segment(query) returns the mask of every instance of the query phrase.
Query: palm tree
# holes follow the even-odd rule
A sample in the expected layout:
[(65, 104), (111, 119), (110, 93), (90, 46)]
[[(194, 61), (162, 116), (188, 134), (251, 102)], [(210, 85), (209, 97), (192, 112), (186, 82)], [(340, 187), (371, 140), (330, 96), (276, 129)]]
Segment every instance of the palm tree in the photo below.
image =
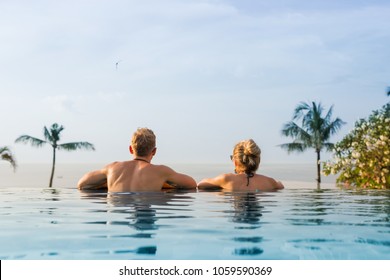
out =
[(0, 156), (1, 160), (4, 160), (9, 162), (12, 166), (15, 171), (16, 167), (16, 162), (14, 157), (12, 153), (8, 147), (4, 146), (5, 147), (0, 147)]
[[(285, 124), (282, 130), (282, 135), (294, 138), (292, 143), (281, 144), (280, 147), (288, 151), (288, 153), (295, 151), (298, 152), (304, 152), (306, 149), (313, 148), (317, 155), (317, 182), (321, 184), (321, 169), (320, 165), (321, 151), (324, 150), (331, 151), (335, 147), (333, 143), (328, 142), (329, 138), (338, 131), (345, 122), (338, 118), (332, 121), (333, 105), (323, 118), (322, 114), (324, 109), (320, 103), (317, 105), (314, 101), (310, 104), (302, 102), (295, 108), (293, 120)], [(302, 119), (301, 126), (298, 125), (295, 121), (300, 119)]]
[(60, 133), (65, 128), (61, 125), (60, 127), (56, 122), (50, 128), (50, 132), (45, 125), (44, 130), (44, 135), (45, 141), (28, 135), (23, 135), (19, 137), (14, 141), (17, 143), (29, 143), (33, 146), (37, 147), (41, 147), (46, 144), (50, 144), (52, 146), (53, 150), (52, 167), (50, 180), (49, 187), (52, 187), (53, 178), (55, 169), (56, 153), (56, 149), (61, 150), (72, 151), (80, 149), (95, 150), (94, 146), (88, 142), (73, 142), (71, 143), (57, 144), (60, 139)]

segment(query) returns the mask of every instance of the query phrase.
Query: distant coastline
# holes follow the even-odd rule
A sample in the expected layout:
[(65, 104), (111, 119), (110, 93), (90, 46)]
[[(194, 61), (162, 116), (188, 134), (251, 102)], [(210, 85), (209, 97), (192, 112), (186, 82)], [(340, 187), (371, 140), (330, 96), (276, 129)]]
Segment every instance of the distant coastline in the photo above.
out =
[[(0, 187), (47, 187), (49, 179), (51, 165), (48, 163), (25, 163), (19, 165), (18, 169), (14, 172), (7, 164), (0, 164)], [(316, 188), (317, 184), (315, 180), (316, 176), (315, 164), (299, 163), (294, 164), (290, 163), (273, 163), (271, 164), (261, 164), (258, 173), (272, 177), (283, 182), (286, 187), (311, 187)], [(54, 180), (54, 187), (60, 187), (71, 188), (76, 186), (78, 179), (86, 172), (104, 167), (105, 163), (58, 163), (56, 167), (56, 174)], [(231, 164), (208, 164), (194, 163), (172, 163), (168, 165), (177, 171), (190, 174), (198, 181), (205, 177), (212, 177), (218, 174), (233, 172)], [(335, 187), (336, 176), (323, 176), (323, 182), (321, 186), (326, 188)]]

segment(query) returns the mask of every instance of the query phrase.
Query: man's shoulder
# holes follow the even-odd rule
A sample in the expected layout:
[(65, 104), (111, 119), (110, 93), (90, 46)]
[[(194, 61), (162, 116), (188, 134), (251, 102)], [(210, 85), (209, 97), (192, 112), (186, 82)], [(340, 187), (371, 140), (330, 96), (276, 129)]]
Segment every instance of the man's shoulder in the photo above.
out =
[(115, 161), (110, 163), (109, 163), (105, 166), (107, 167), (111, 167), (121, 163), (123, 163), (119, 161)]
[(166, 172), (172, 172), (173, 170), (172, 168), (166, 165), (154, 164), (149, 165), (155, 170), (157, 171)]
[(105, 168), (113, 168), (126, 165), (131, 164), (131, 161), (115, 161), (113, 162), (112, 162), (108, 164), (107, 164)]

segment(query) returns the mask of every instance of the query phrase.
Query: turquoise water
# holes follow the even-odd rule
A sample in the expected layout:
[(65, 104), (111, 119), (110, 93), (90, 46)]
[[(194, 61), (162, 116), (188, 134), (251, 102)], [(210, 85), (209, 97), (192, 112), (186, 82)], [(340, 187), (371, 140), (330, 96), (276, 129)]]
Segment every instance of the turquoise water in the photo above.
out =
[(141, 259), (215, 259), (264, 259), (289, 260), (304, 259), (308, 260), (371, 259), (390, 260), (390, 191), (369, 191), (341, 190), (334, 188), (289, 188), (287, 184), (285, 190), (274, 193), (173, 192), (149, 193), (134, 193), (110, 195), (94, 192), (81, 192), (72, 187), (48, 189), (35, 187), (1, 187), (0, 192), (0, 259)]

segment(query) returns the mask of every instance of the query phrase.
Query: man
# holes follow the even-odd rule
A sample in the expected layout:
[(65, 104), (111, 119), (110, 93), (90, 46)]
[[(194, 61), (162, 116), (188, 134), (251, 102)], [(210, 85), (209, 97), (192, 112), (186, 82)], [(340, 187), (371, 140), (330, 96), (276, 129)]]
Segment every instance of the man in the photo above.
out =
[(86, 174), (78, 181), (78, 189), (94, 189), (107, 188), (109, 192), (125, 192), (148, 191), (160, 191), (163, 187), (170, 187), (177, 186), (181, 188), (196, 188), (196, 183), (194, 179), (187, 175), (178, 173), (166, 166), (162, 165), (152, 165), (151, 161), (156, 152), (156, 138), (152, 130), (145, 128), (139, 128), (133, 135), (129, 149), (130, 152), (133, 156), (133, 160), (120, 162), (114, 162), (106, 166), (100, 170), (90, 172)]

